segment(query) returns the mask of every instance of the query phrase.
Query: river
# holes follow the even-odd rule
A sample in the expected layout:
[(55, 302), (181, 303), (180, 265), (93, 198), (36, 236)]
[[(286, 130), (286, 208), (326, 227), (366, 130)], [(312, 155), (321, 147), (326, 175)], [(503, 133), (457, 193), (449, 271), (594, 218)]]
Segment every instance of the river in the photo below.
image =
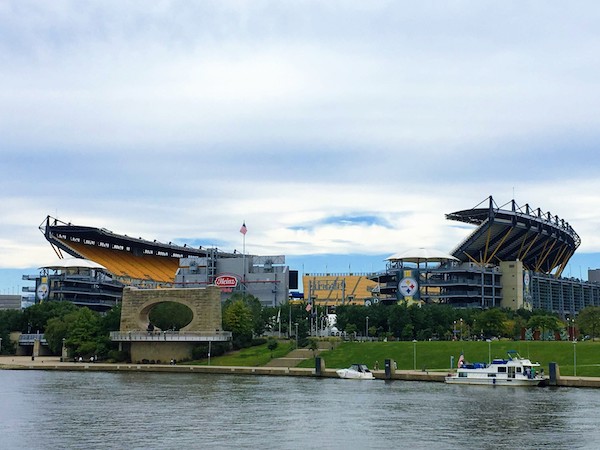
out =
[(230, 449), (237, 448), (284, 449), (369, 449), (373, 448), (442, 449), (577, 449), (591, 449), (600, 447), (600, 390), (575, 388), (532, 388), (453, 386), (437, 383), (398, 381), (362, 381), (289, 377), (222, 375), (209, 374), (80, 372), (0, 370), (0, 449)]

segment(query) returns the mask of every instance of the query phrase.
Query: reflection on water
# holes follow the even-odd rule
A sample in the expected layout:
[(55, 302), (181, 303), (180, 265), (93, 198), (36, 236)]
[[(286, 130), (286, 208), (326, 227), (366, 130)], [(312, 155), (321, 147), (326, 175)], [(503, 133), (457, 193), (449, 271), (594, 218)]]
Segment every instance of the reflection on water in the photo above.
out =
[(600, 415), (600, 391), (585, 389), (568, 389), (461, 386), (438, 383), (364, 381), (283, 377), (194, 374), (98, 373), (26, 371), (0, 371), (0, 448), (39, 449), (77, 448), (96, 449), (245, 448), (288, 449), (305, 448), (433, 448), (438, 449), (497, 448), (597, 448), (600, 437), (597, 427)]

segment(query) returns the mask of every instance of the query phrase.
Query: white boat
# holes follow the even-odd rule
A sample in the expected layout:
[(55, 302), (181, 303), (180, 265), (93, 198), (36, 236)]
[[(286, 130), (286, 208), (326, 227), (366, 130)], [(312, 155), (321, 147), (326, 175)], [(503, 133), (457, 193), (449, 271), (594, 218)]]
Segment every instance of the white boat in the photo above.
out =
[(352, 364), (349, 368), (336, 370), (336, 372), (340, 378), (349, 379), (361, 379), (370, 380), (374, 379), (373, 373), (371, 372), (365, 364)]
[(459, 384), (503, 386), (538, 386), (546, 384), (547, 380), (544, 376), (539, 363), (532, 363), (529, 359), (523, 358), (515, 351), (508, 351), (508, 359), (494, 359), (491, 364), (479, 363), (465, 363), (461, 355), (456, 373), (447, 375), (444, 382), (452, 384)]

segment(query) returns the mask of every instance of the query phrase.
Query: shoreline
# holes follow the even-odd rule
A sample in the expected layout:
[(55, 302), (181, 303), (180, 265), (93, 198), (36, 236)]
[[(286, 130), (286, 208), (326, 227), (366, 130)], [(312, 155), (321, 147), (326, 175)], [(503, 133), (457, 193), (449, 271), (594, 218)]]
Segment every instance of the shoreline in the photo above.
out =
[[(172, 365), (168, 364), (152, 364), (85, 362), (61, 362), (59, 357), (47, 356), (36, 357), (33, 362), (29, 356), (0, 356), (0, 370), (47, 370), (70, 371), (121, 372), (144, 372), (222, 374), (260, 375), (267, 376), (297, 376), (319, 378), (339, 378), (335, 369), (323, 369), (318, 376), (315, 368), (247, 366), (216, 366), (181, 364)], [(430, 382), (444, 382), (447, 371), (436, 372), (430, 371), (397, 370), (387, 379), (384, 370), (372, 370), (376, 380), (384, 380), (413, 381)], [(557, 379), (556, 386), (561, 387), (573, 387), (600, 388), (600, 378), (593, 377), (561, 376)]]

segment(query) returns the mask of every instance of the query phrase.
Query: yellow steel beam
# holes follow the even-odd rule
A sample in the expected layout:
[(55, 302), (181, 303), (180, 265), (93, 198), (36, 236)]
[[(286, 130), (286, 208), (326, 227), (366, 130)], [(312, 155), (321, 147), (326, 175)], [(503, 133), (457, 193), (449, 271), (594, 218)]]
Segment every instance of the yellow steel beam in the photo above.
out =
[(487, 254), (489, 246), (489, 244), (491, 236), (491, 226), (489, 226), (487, 231), (487, 235), (485, 249), (483, 256), (480, 255), (480, 264), (484, 264), (484, 261), (487, 261)]
[(538, 234), (536, 234), (531, 242), (528, 246), (524, 254), (520, 255), (520, 259), (523, 260), (525, 259), (530, 250), (533, 245), (537, 240), (539, 236), (539, 232)]
[[(496, 247), (494, 251), (486, 261), (486, 263), (490, 263), (489, 262), (495, 255), (502, 246), (502, 245), (511, 233), (513, 229), (514, 228), (509, 228), (507, 232), (503, 237)], [(486, 252), (487, 254), (487, 250), (486, 248)]]
[(550, 253), (554, 247), (556, 243), (555, 239), (550, 246), (551, 247), (547, 250), (545, 252), (540, 261), (536, 267), (536, 271), (539, 272), (539, 269), (543, 263), (548, 257)]

